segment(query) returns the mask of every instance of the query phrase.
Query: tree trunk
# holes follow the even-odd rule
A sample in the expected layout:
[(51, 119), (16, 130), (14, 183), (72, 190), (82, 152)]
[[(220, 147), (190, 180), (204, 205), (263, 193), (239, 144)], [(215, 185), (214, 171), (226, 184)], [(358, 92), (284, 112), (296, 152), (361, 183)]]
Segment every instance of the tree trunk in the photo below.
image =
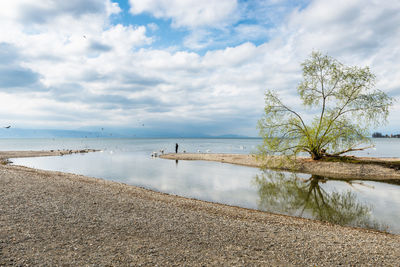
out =
[(320, 151), (314, 150), (316, 151), (312, 151), (311, 154), (311, 158), (314, 160), (320, 160), (323, 156), (322, 152)]

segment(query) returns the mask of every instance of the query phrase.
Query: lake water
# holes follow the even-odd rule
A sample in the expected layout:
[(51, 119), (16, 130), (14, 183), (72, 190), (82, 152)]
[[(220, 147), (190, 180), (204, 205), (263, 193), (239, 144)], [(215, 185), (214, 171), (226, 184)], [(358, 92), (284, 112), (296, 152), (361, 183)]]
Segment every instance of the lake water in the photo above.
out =
[[(58, 157), (28, 158), (12, 159), (14, 164), (48, 170), (54, 170), (79, 174), (121, 182), (166, 193), (242, 207), (327, 221), (339, 224), (378, 229), (400, 234), (400, 185), (396, 184), (368, 181), (350, 181), (330, 180), (305, 174), (293, 174), (284, 172), (264, 171), (258, 169), (215, 162), (195, 161), (175, 161), (149, 157), (151, 153), (163, 149), (171, 153), (175, 148), (175, 143), (179, 143), (179, 151), (204, 152), (208, 150), (212, 153), (255, 153), (257, 145), (261, 143), (261, 139), (0, 139), (1, 150), (29, 150), (74, 149), (92, 148), (101, 150), (101, 152), (69, 155)], [(400, 152), (400, 139), (375, 139), (376, 148), (356, 154), (363, 156), (398, 157)]]

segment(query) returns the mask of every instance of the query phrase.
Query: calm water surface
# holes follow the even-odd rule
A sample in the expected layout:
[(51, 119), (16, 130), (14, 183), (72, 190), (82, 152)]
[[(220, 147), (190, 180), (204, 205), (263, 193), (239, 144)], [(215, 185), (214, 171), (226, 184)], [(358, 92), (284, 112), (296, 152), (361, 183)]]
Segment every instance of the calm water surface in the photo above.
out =
[[(369, 181), (350, 181), (330, 180), (305, 174), (294, 174), (272, 171), (261, 171), (260, 169), (213, 162), (193, 161), (173, 161), (150, 157), (151, 152), (163, 149), (172, 152), (177, 141), (181, 151), (193, 152), (209, 150), (216, 153), (250, 153), (256, 151), (256, 146), (262, 142), (258, 139), (7, 139), (2, 139), (0, 143), (2, 150), (34, 150), (95, 148), (103, 151), (94, 153), (69, 155), (60, 157), (13, 159), (14, 164), (49, 170), (54, 170), (81, 174), (125, 183), (167, 193), (209, 201), (284, 214), (328, 221), (340, 224), (379, 229), (400, 234), (400, 185)], [(397, 157), (400, 146), (400, 139), (377, 139), (376, 148), (359, 154), (367, 156)]]

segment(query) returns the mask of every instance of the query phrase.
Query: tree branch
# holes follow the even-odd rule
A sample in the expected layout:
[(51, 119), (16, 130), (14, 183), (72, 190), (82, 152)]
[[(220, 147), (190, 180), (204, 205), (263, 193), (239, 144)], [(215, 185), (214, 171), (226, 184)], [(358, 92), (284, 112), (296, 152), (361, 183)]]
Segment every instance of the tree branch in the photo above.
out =
[(359, 151), (374, 147), (374, 145), (371, 145), (371, 146), (360, 148), (350, 148), (346, 150), (342, 151), (332, 154), (328, 154), (328, 156), (338, 156), (342, 154), (355, 151)]

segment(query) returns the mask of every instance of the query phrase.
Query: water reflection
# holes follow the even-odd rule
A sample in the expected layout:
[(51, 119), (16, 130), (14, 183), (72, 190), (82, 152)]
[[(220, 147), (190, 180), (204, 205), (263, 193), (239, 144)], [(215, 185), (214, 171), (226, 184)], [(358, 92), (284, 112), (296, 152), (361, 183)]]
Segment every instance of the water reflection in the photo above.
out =
[[(26, 158), (12, 159), (14, 164), (42, 169), (68, 172), (106, 179), (142, 187), (161, 192), (197, 199), (254, 209), (260, 209), (272, 212), (330, 221), (335, 223), (377, 228), (374, 221), (387, 225), (390, 232), (400, 234), (400, 187), (397, 181), (388, 182), (363, 181), (364, 186), (354, 181), (350, 183), (336, 180), (326, 180), (320, 177), (312, 177), (306, 174), (284, 174), (271, 171), (261, 172), (259, 169), (215, 162), (195, 161), (181, 161), (177, 162), (148, 156), (154, 151), (161, 147), (169, 147), (175, 144), (175, 140), (168, 139), (164, 140), (114, 140), (99, 140), (88, 147), (93, 148), (101, 148), (103, 152), (84, 154), (77, 154), (60, 157)], [(191, 140), (186, 142), (181, 141), (183, 148), (193, 151), (200, 147), (203, 151), (211, 147), (215, 151), (236, 152), (228, 148), (233, 144), (243, 144), (244, 140), (212, 141)], [(80, 148), (79, 144), (66, 142), (65, 147)], [(246, 145), (251, 146), (250, 140)], [(45, 146), (42, 140), (41, 146)]]
[[(255, 176), (253, 181), (257, 188), (259, 200), (257, 204), (259, 209), (262, 210), (315, 219), (342, 225), (370, 228), (380, 230), (388, 229), (371, 218), (371, 207), (359, 201), (355, 194), (349, 189), (346, 191), (340, 192), (334, 191), (330, 192), (325, 190), (321, 185), (327, 182), (326, 178), (314, 175), (308, 178), (301, 178), (298, 174), (292, 173), (292, 174), (270, 171), (266, 171)], [(363, 184), (355, 181), (342, 181), (351, 185), (354, 183)]]

